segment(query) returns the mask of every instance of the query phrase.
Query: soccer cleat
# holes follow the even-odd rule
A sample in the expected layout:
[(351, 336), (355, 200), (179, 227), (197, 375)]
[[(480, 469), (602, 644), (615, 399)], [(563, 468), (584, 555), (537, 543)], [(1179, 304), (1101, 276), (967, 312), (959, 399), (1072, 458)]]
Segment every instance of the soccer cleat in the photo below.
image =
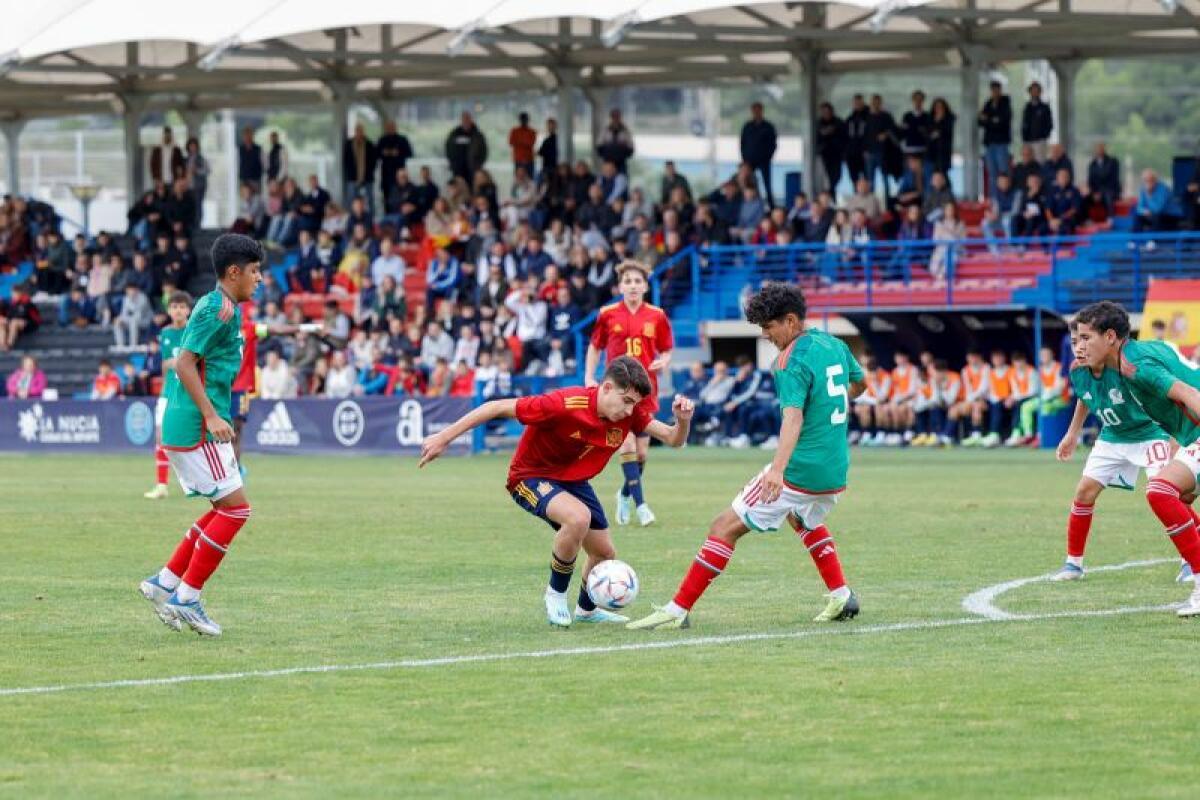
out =
[(960, 443), (964, 447), (973, 447), (980, 446), (983, 440), (982, 434), (978, 431), (974, 431)]
[(993, 432), (984, 437), (978, 445), (989, 449), (999, 447), (1001, 443), (1001, 439), (1000, 434)]
[(1200, 581), (1197, 581), (1194, 589), (1188, 600), (1177, 612), (1177, 616), (1184, 618), (1188, 618), (1196, 616), (1200, 616)]
[(648, 505), (644, 503), (635, 508), (640, 526), (645, 527), (650, 525), (656, 522), (656, 517)]
[(1083, 567), (1069, 562), (1066, 562), (1058, 572), (1051, 576), (1050, 580), (1056, 582), (1071, 581), (1083, 579), (1085, 573)]
[(857, 616), (860, 609), (857, 597), (852, 591), (846, 598), (839, 598), (831, 594), (827, 596), (828, 601), (823, 611), (814, 618), (813, 622), (828, 622), (849, 620)]
[(167, 600), (165, 604), (167, 608), (173, 615), (193, 629), (197, 634), (211, 636), (220, 636), (222, 631), (221, 626), (208, 617), (202, 604), (199, 599), (188, 602), (181, 602), (176, 594), (172, 594)]
[(144, 598), (152, 604), (159, 619), (168, 627), (176, 631), (181, 630), (182, 626), (179, 620), (166, 605), (167, 601), (173, 593), (161, 585), (156, 574), (141, 582), (139, 589)]
[(1019, 446), (1025, 443), (1025, 436), (1017, 431), (1013, 431), (1008, 438), (1004, 442), (1005, 447), (1011, 448)]
[(623, 615), (606, 610), (598, 607), (590, 611), (586, 611), (577, 606), (575, 610), (575, 621), (582, 623), (598, 623), (621, 624), (629, 622), (629, 618)]
[(1181, 561), (1180, 569), (1175, 580), (1179, 583), (1193, 582), (1195, 577), (1189, 564), (1185, 561)]
[(554, 626), (567, 628), (571, 625), (572, 619), (565, 594), (558, 593), (547, 587), (544, 596), (548, 623)]
[(631, 630), (685, 629), (690, 627), (690, 615), (686, 613), (679, 617), (656, 606), (654, 612), (643, 618), (627, 624), (626, 628)]
[(633, 505), (632, 497), (625, 495), (621, 489), (618, 489), (616, 503), (616, 509), (615, 518), (617, 525), (622, 526), (628, 525), (631, 519), (631, 512)]
[(156, 484), (154, 488), (144, 493), (143, 497), (147, 499), (164, 499), (168, 497), (168, 488), (166, 484)]

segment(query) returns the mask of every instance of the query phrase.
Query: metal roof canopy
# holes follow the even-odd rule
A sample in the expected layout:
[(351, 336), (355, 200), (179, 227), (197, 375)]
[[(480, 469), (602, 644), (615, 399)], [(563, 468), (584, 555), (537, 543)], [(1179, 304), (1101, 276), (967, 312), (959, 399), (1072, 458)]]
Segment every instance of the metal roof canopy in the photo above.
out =
[[(175, 109), (191, 120), (221, 108), (331, 105), (336, 112), (353, 102), (388, 103), (414, 97), (466, 95), (536, 89), (560, 92), (560, 101), (570, 103), (570, 87), (593, 91), (620, 86), (740, 83), (798, 76), (813, 107), (819, 91), (818, 75), (955, 66), (966, 76), (999, 62), (1040, 58), (1067, 65), (1068, 85), (1082, 58), (1187, 55), (1200, 53), (1200, 0), (863, 0), (729, 3), (716, 0), (461, 0), (445, 5), (379, 0), (319, 4), (306, 0), (212, 0), (175, 16), (152, 12), (136, 0), (43, 0), (9, 16), (0, 35), (0, 120), (10, 143), (10, 162), (23, 119), (93, 113), (124, 115), (127, 133), (134, 132), (143, 112)], [(978, 101), (978, 79), (964, 80), (964, 101)]]

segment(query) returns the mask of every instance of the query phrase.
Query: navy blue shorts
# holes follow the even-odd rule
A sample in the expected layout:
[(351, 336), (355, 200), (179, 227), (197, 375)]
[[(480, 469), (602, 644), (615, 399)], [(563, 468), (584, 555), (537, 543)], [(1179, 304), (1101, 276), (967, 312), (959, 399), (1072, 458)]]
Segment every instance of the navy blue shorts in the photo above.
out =
[(231, 392), (230, 415), (232, 419), (244, 422), (248, 419), (250, 400), (249, 394), (244, 391), (238, 391), (236, 390)]
[(544, 519), (556, 532), (561, 526), (546, 516), (546, 509), (552, 499), (561, 492), (566, 492), (583, 503), (591, 513), (590, 530), (607, 530), (609, 526), (604, 509), (588, 481), (565, 482), (547, 478), (529, 478), (517, 483), (510, 494), (520, 507), (530, 513)]

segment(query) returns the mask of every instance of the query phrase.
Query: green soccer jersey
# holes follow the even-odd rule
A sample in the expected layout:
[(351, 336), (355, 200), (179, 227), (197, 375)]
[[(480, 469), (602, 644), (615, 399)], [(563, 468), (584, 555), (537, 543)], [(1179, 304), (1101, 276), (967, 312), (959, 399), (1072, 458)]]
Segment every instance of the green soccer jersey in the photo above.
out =
[(863, 380), (864, 372), (843, 341), (818, 330), (810, 329), (777, 356), (773, 370), (781, 408), (802, 408), (804, 417), (800, 438), (784, 472), (784, 479), (792, 488), (812, 493), (836, 491), (845, 488), (849, 463), (847, 428), (850, 403), (848, 389), (850, 383)]
[(1070, 370), (1070, 379), (1075, 395), (1094, 414), (1101, 420), (1102, 427), (1099, 440), (1121, 444), (1167, 439), (1167, 435), (1154, 421), (1149, 418), (1124, 384), (1118, 371), (1106, 367), (1097, 378), (1088, 367), (1077, 363)]
[(1135, 400), (1139, 403), (1146, 414), (1182, 446), (1188, 446), (1200, 438), (1200, 424), (1185, 407), (1168, 398), (1167, 394), (1176, 380), (1200, 390), (1200, 370), (1196, 370), (1181, 361), (1177, 353), (1165, 343), (1157, 341), (1145, 342), (1130, 340), (1123, 345), (1120, 352), (1120, 375)]
[[(159, 346), (161, 357), (164, 362), (177, 358), (186, 328), (165, 327), (160, 333)], [(164, 369), (161, 396), (168, 399), (170, 388), (176, 379), (175, 371), (173, 367)]]
[[(241, 366), (243, 342), (240, 311), (237, 304), (219, 288), (203, 297), (197, 304), (184, 331), (180, 349), (190, 351), (198, 357), (200, 373), (207, 396), (220, 416), (230, 422), (231, 385)], [(211, 438), (204, 429), (202, 414), (187, 392), (181, 381), (176, 378), (171, 387), (163, 424), (162, 441), (165, 446), (178, 449), (194, 448)]]

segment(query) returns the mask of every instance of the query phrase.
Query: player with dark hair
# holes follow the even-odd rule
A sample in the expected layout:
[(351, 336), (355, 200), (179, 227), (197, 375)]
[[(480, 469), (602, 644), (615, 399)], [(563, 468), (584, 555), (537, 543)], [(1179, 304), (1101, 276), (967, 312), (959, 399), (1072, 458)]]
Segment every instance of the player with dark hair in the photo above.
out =
[(805, 329), (806, 303), (800, 287), (782, 283), (768, 283), (746, 303), (745, 318), (762, 329), (763, 336), (780, 350), (773, 368), (783, 420), (778, 437), (779, 443), (773, 461), (736, 496), (729, 507), (712, 521), (707, 538), (670, 604), (627, 626), (631, 629), (683, 628), (689, 625), (689, 614), (697, 600), (726, 567), (740, 538), (750, 531), (765, 532), (777, 530), (787, 520), (807, 548), (828, 591), (826, 606), (814, 620), (820, 622), (851, 620), (860, 611), (857, 597), (846, 584), (833, 538), (823, 523), (845, 488), (849, 463), (848, 426), (850, 403), (866, 389), (864, 373), (844, 342), (819, 330)]
[(674, 448), (685, 445), (694, 408), (690, 399), (676, 394), (672, 407), (676, 421), (672, 426), (655, 419), (644, 400), (651, 395), (653, 384), (644, 367), (632, 357), (620, 356), (609, 362), (601, 382), (596, 386), (567, 388), (540, 395), (485, 402), (442, 431), (427, 437), (422, 447), (420, 467), (438, 458), (456, 438), (491, 420), (513, 418), (526, 425), (510, 464), (506, 489), (521, 508), (545, 520), (556, 532), (552, 549), (550, 578), (544, 600), (548, 620), (553, 626), (569, 627), (573, 620), (567, 601), (567, 592), (580, 548), (587, 553), (574, 619), (583, 622), (626, 622), (628, 618), (596, 607), (586, 590), (588, 572), (597, 564), (616, 557), (604, 510), (589, 482), (602, 471), (630, 433), (647, 434)]
[[(1200, 519), (1191, 506), (1196, 494), (1200, 460), (1200, 374), (1183, 363), (1171, 348), (1161, 342), (1141, 342), (1130, 339), (1130, 321), (1124, 309), (1116, 303), (1104, 301), (1084, 307), (1075, 317), (1075, 352), (1078, 360), (1093, 371), (1112, 369), (1120, 374), (1120, 386), (1150, 419), (1181, 445), (1171, 460), (1148, 483), (1146, 494), (1149, 505), (1164, 527), (1172, 543), (1194, 574), (1200, 574)], [(1200, 616), (1200, 583), (1199, 579), (1190, 597), (1177, 612), (1180, 617)]]
[[(620, 356), (632, 356), (645, 367), (651, 379), (651, 393), (644, 401), (653, 416), (659, 409), (657, 374), (670, 365), (674, 337), (669, 320), (663, 309), (644, 302), (649, 286), (650, 268), (638, 261), (626, 260), (616, 266), (622, 300), (600, 308), (592, 333), (585, 359), (585, 385), (594, 385), (601, 352), (611, 361)], [(631, 434), (620, 450), (621, 466), (625, 480), (617, 495), (616, 522), (622, 526), (629, 524), (632, 510), (636, 512), (640, 526), (648, 526), (656, 519), (646, 500), (643, 480), (649, 448), (649, 437)]]
[(186, 292), (178, 291), (169, 296), (167, 311), (171, 324), (163, 328), (159, 337), (159, 351), (162, 362), (163, 381), (155, 407), (156, 440), (155, 444), (156, 484), (154, 488), (143, 495), (146, 499), (162, 499), (168, 496), (168, 480), (169, 462), (166, 452), (161, 443), (161, 433), (169, 391), (175, 380), (175, 372), (174, 368), (192, 305), (191, 298)]
[(178, 631), (184, 622), (199, 634), (217, 636), (222, 630), (207, 614), (201, 602), (201, 590), (220, 563), (235, 536), (250, 517), (251, 508), (245, 494), (232, 444), (234, 433), (229, 413), (231, 385), (240, 365), (243, 342), (239, 304), (251, 298), (260, 283), (263, 252), (256, 240), (240, 234), (223, 234), (213, 243), (212, 256), (219, 286), (198, 301), (183, 334), (175, 364), (176, 380), (170, 388), (160, 438), (186, 495), (205, 497), (213, 506), (191, 526), (162, 570), (141, 582), (140, 589), (165, 624)]

